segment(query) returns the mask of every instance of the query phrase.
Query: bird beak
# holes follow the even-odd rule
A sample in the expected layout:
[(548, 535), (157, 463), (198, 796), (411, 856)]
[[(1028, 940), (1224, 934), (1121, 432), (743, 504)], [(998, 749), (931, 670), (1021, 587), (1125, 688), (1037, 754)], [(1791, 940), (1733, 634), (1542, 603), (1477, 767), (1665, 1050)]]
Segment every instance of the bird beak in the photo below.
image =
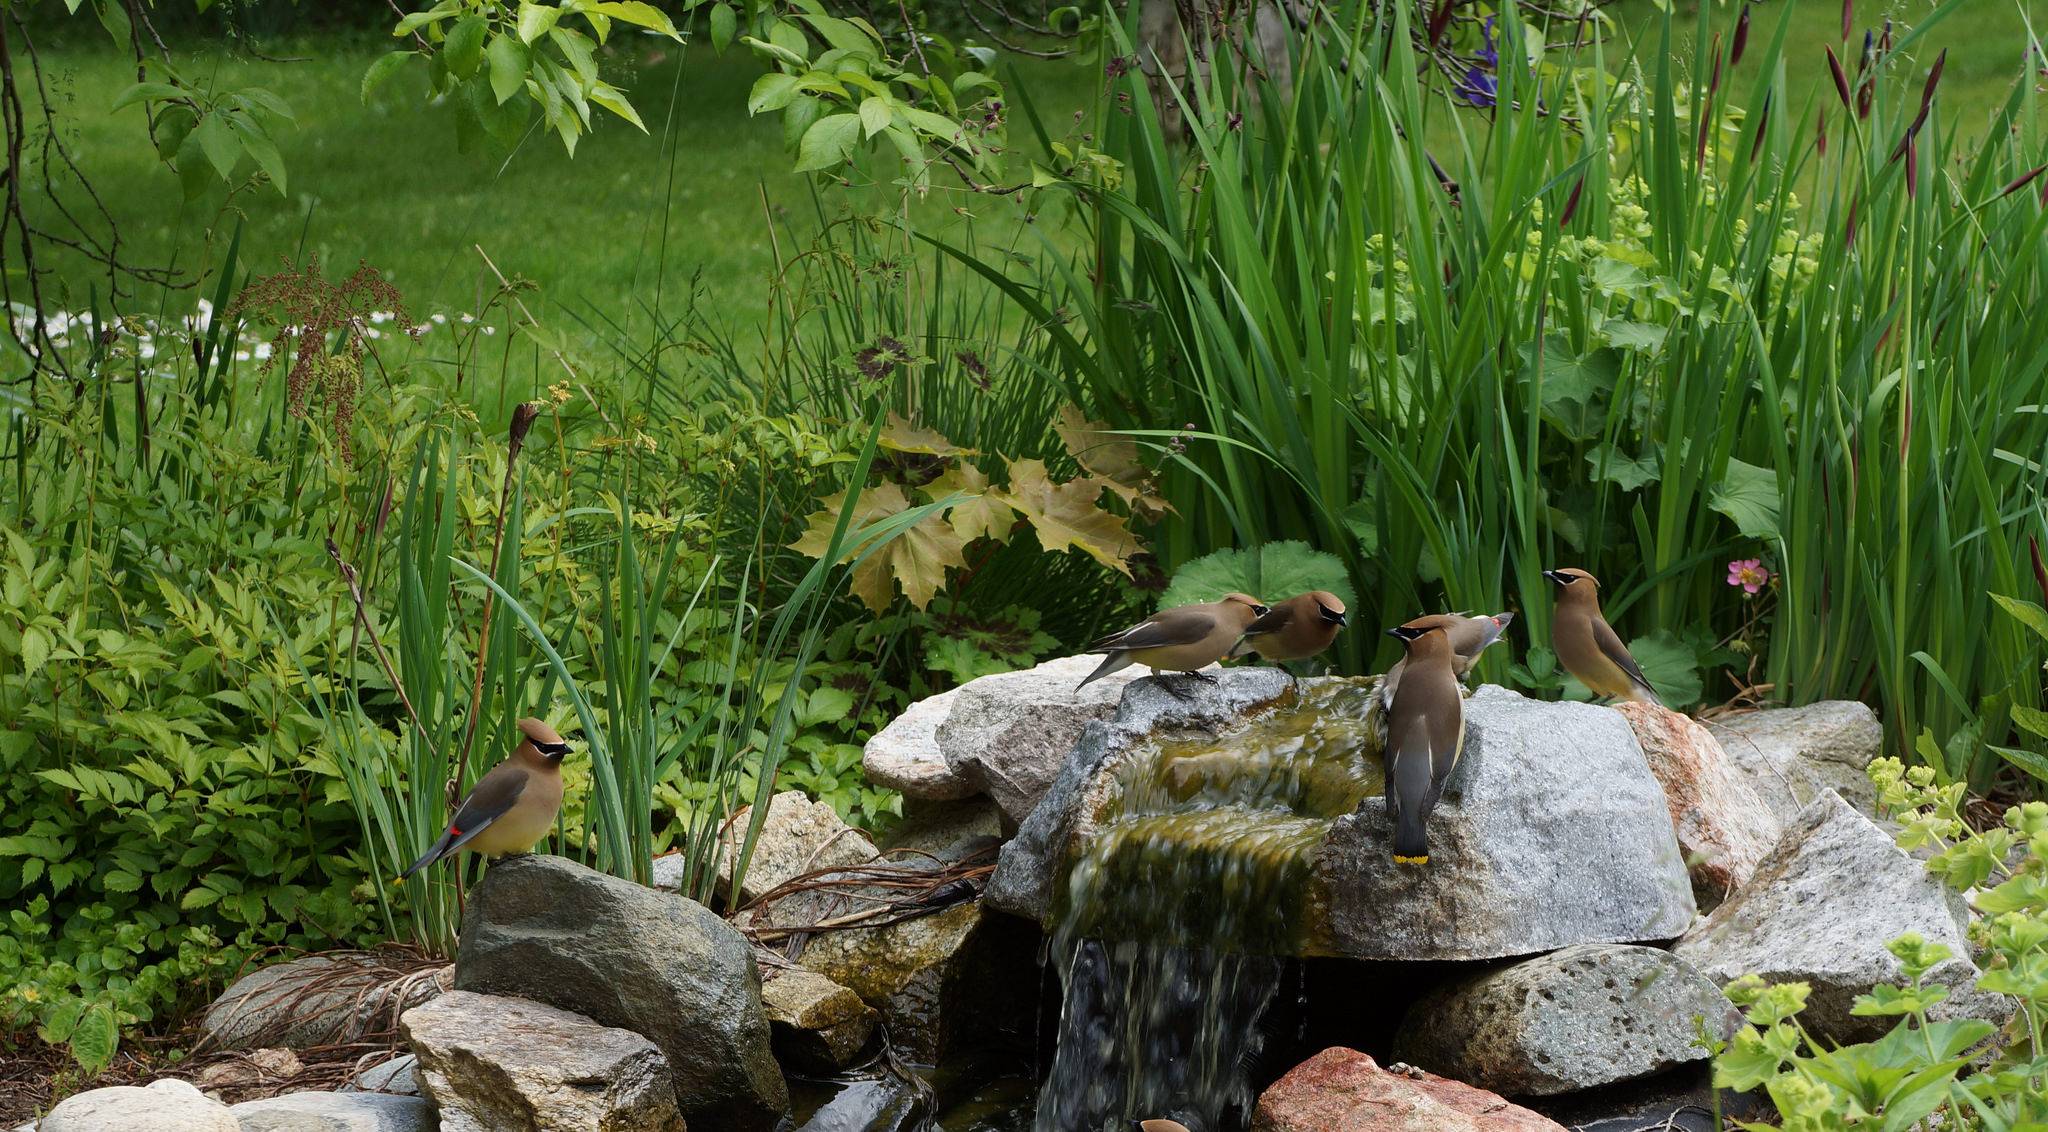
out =
[(1556, 583), (1563, 585), (1570, 584), (1572, 579), (1558, 570), (1546, 570), (1542, 572), (1544, 577)]
[(1334, 622), (1341, 627), (1348, 627), (1348, 616), (1343, 613), (1334, 614)]
[(1399, 626), (1385, 631), (1385, 635), (1399, 639), (1406, 639)]

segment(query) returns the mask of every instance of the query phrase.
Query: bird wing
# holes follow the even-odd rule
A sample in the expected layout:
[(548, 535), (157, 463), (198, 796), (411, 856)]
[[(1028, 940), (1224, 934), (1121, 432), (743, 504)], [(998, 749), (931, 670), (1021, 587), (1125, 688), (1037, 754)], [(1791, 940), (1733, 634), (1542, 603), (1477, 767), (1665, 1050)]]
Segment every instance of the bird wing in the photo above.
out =
[(1269, 608), (1267, 612), (1248, 625), (1239, 639), (1231, 648), (1229, 655), (1235, 657), (1255, 650), (1257, 646), (1253, 639), (1259, 636), (1279, 632), (1294, 620), (1295, 610), (1291, 604), (1284, 603)]
[(1457, 712), (1427, 720), (1431, 758), (1431, 779), (1426, 801), (1426, 809), (1433, 810), (1441, 798), (1448, 780), (1461, 757), (1465, 741), (1461, 707)]
[(1640, 668), (1609, 624), (1602, 618), (1595, 618), (1591, 620), (1594, 640), (1600, 652), (1625, 672), (1631, 680), (1646, 690), (1654, 691)]
[(1090, 648), (1090, 652), (1131, 650), (1190, 644), (1204, 639), (1214, 632), (1216, 625), (1215, 617), (1208, 613), (1187, 612), (1177, 616), (1158, 615), (1126, 630), (1101, 639)]
[(453, 838), (443, 853), (453, 853), (511, 809), (527, 788), (529, 775), (509, 760), (500, 764), (484, 776), (461, 803), (446, 832)]

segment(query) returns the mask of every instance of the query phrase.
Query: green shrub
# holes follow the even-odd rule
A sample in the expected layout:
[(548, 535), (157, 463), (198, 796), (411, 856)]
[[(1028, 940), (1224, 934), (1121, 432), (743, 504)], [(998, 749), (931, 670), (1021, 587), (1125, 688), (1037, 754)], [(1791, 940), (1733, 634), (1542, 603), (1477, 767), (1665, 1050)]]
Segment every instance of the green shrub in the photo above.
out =
[[(1982, 970), (1978, 989), (2011, 996), (2017, 1011), (2003, 1026), (1988, 1020), (1929, 1021), (1927, 1011), (1947, 997), (1948, 988), (1924, 982), (1925, 973), (1950, 956), (1947, 948), (1910, 933), (1888, 944), (1907, 975), (1905, 985), (1879, 985), (1855, 1001), (1854, 1014), (1900, 1019), (1891, 1032), (1875, 1041), (1828, 1049), (1797, 1024), (1809, 988), (1803, 982), (1767, 986), (1753, 976), (1730, 986), (1730, 994), (1745, 1010), (1746, 1023), (1715, 1056), (1715, 1082), (1720, 1087), (1766, 1090), (1788, 1132), (1823, 1132), (1851, 1128), (1903, 1129), (1923, 1126), (2008, 1132), (2048, 1125), (2048, 1050), (2042, 1043), (2048, 1016), (2048, 803), (2033, 801), (2007, 808), (2001, 824), (1979, 832), (1963, 819), (1964, 784), (1938, 785), (1935, 769), (1884, 757), (1869, 768), (1881, 804), (1900, 822), (1899, 845), (1927, 856), (1929, 870), (1968, 896), (1976, 912), (1969, 934)], [(1979, 1046), (1997, 1033), (1988, 1051)]]

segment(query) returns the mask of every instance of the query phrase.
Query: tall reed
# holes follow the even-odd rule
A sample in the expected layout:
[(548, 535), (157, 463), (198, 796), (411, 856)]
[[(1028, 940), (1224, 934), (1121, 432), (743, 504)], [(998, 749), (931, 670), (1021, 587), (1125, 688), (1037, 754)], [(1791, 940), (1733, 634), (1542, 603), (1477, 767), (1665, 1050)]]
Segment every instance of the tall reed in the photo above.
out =
[[(1120, 186), (1061, 182), (1082, 206), (1092, 242), (1082, 257), (1045, 244), (1065, 283), (1051, 296), (996, 257), (955, 252), (1045, 326), (1058, 351), (1047, 367), (1083, 405), (1154, 443), (1191, 421), (1199, 441), (1174, 461), (1168, 491), (1187, 521), (1171, 527), (1164, 557), (1175, 563), (1219, 546), (1301, 537), (1341, 555), (1369, 603), (1361, 624), (1393, 624), (1425, 609), (1523, 607), (1539, 664), (1549, 631), (1545, 567), (1579, 563), (1603, 579), (1606, 609), (1628, 637), (1647, 638), (1686, 699), (1718, 701), (1733, 685), (1684, 686), (1692, 657), (1744, 668), (1717, 645), (1745, 635), (1745, 599), (1725, 584), (1726, 561), (1764, 554), (1780, 573), (1760, 677), (1769, 699), (1873, 698), (1902, 749), (1929, 734), (1944, 772), (1986, 783), (1999, 764), (1979, 742), (2004, 737), (2006, 705), (2038, 699), (2031, 646), (1992, 612), (1991, 594), (2019, 592), (2025, 539), (2043, 532), (2040, 494), (2048, 458), (2048, 323), (2035, 314), (2048, 295), (2040, 186), (2006, 190), (2045, 160), (2033, 85), (2021, 75), (1984, 140), (1971, 149), (1947, 123), (1914, 41), (1962, 3), (1949, 0), (1867, 69), (1870, 109), (1801, 97), (1787, 72), (1825, 63), (1784, 57), (1790, 7), (1747, 48), (1763, 62), (1748, 91), (1721, 85), (1712, 5), (1700, 5), (1688, 70), (1679, 69), (1675, 17), (1666, 12), (1638, 43), (1612, 43), (1593, 22), (1537, 28), (1552, 41), (1538, 70), (1503, 50), (1491, 108), (1460, 107), (1424, 86), (1405, 4), (1328, 7), (1299, 41), (1290, 91), (1226, 67), (1171, 93), (1187, 124), (1187, 144), (1171, 141), (1137, 74), (1112, 79), (1130, 110), (1099, 117), (1100, 145), (1123, 164)], [(1345, 664), (1387, 663), (1392, 646), (1366, 632), (1345, 639)], [(1516, 6), (1501, 6), (1498, 42), (1526, 42)]]

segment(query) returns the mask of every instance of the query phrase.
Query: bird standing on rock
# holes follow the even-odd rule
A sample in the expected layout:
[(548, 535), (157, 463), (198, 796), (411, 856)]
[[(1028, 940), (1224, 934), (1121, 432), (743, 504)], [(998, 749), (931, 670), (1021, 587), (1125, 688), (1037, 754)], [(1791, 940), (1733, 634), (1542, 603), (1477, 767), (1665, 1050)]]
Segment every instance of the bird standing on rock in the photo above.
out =
[[(1500, 639), (1515, 616), (1511, 611), (1496, 614), (1469, 616), (1454, 614), (1429, 615), (1415, 619), (1405, 624), (1419, 627), (1444, 629), (1453, 651), (1452, 664), (1454, 675), (1461, 681), (1468, 675), (1478, 656), (1488, 647)], [(1380, 687), (1382, 704), (1391, 704), (1406, 666), (1405, 656), (1383, 676)]]
[(1347, 622), (1346, 608), (1341, 599), (1326, 591), (1311, 591), (1275, 604), (1251, 623), (1229, 652), (1231, 657), (1250, 656), (1276, 663), (1311, 658), (1327, 649)]
[(1388, 710), (1388, 732), (1385, 753), (1387, 803), (1394, 828), (1392, 859), (1401, 864), (1427, 864), (1429, 857), (1425, 821), (1436, 806), (1464, 745), (1463, 701), (1453, 663), (1454, 653), (1447, 630), (1439, 624), (1421, 624), (1435, 618), (1421, 618), (1387, 631), (1405, 642), (1407, 668)]
[(571, 748), (554, 729), (540, 719), (524, 718), (517, 725), (523, 737), (511, 755), (482, 777), (459, 805), (443, 836), (393, 882), (403, 881), (434, 862), (461, 851), (471, 851), (494, 857), (530, 851), (552, 828), (564, 794), (559, 766)]
[(1543, 572), (1559, 589), (1552, 625), (1553, 646), (1563, 667), (1596, 695), (1653, 704), (1661, 703), (1639, 666), (1602, 615), (1598, 599), (1598, 580), (1580, 568), (1560, 568)]
[(1268, 607), (1249, 595), (1233, 592), (1212, 603), (1191, 604), (1166, 609), (1129, 628), (1099, 639), (1086, 652), (1106, 654), (1102, 662), (1077, 688), (1137, 662), (1160, 672), (1177, 672), (1200, 679), (1214, 679), (1197, 671), (1225, 657), (1254, 621), (1269, 612)]

